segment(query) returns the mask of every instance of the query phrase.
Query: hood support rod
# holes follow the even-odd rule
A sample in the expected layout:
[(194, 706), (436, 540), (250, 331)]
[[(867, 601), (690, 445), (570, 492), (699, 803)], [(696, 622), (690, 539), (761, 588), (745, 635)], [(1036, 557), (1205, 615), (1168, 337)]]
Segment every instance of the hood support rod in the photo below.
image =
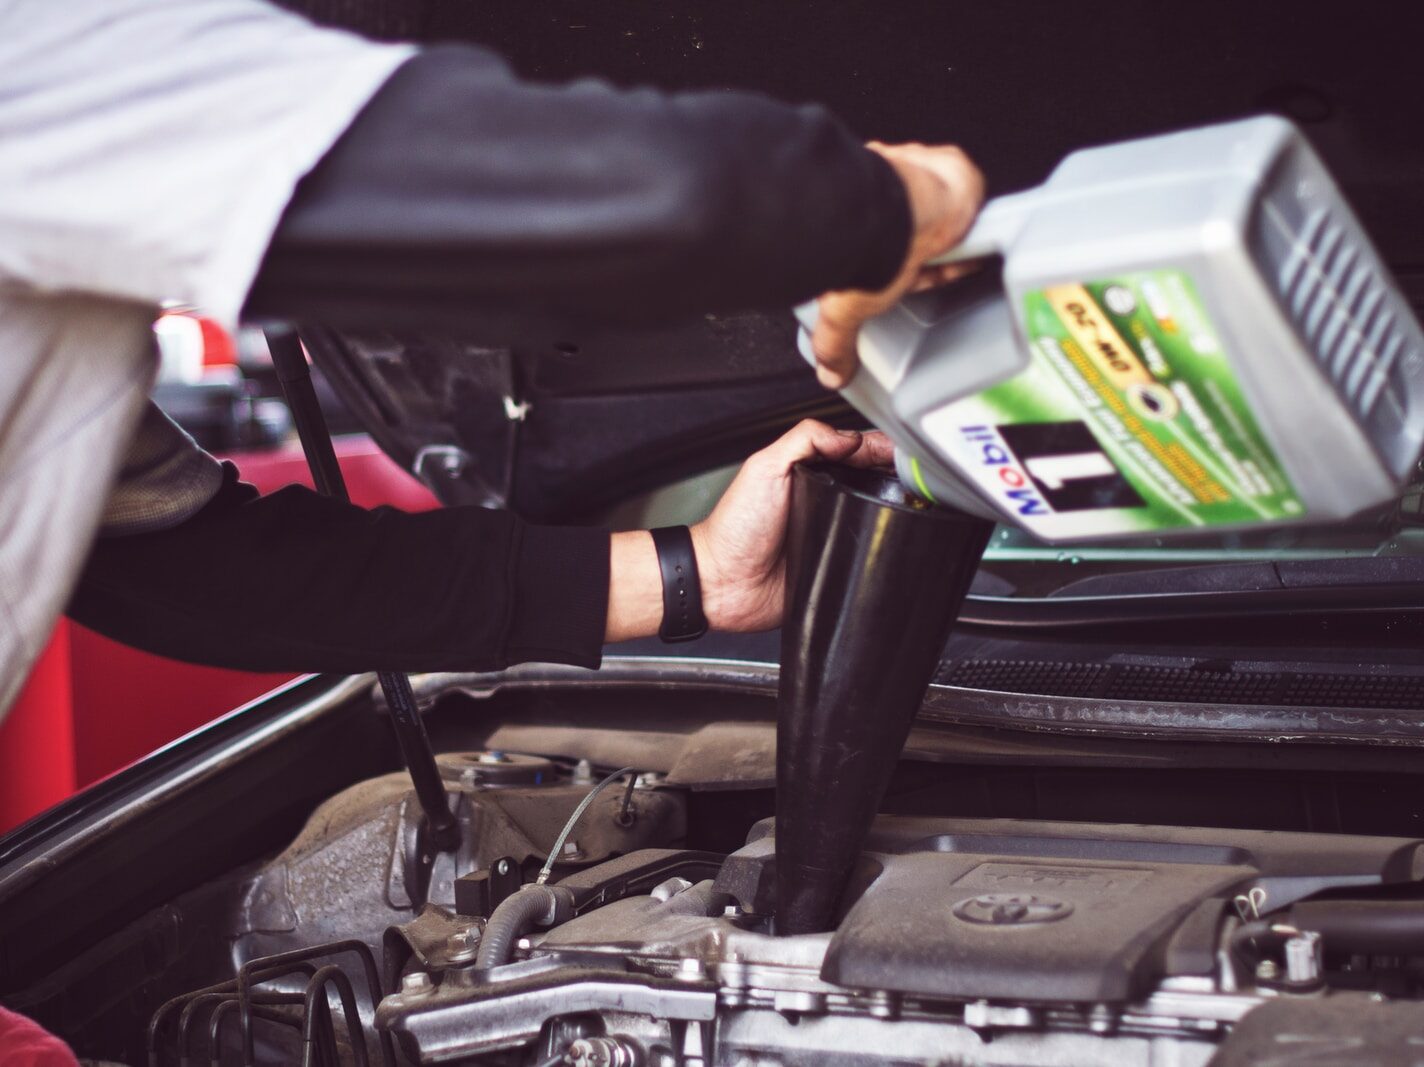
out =
[[(417, 849), (418, 885), (410, 886), (412, 900), (423, 901), (435, 852), (456, 850), (460, 843), (460, 827), (448, 803), (445, 787), (407, 675), (401, 672), (379, 671), (378, 676), (405, 765), (410, 774), (423, 817)], [(269, 328), (264, 334), (318, 492), (349, 502), (349, 496), (297, 333), (291, 329)]]

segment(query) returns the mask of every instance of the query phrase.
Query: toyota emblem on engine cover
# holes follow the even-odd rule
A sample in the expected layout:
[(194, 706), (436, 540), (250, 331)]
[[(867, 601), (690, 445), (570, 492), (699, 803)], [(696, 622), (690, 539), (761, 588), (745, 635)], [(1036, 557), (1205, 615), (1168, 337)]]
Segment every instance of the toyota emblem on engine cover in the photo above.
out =
[(1047, 897), (1023, 894), (985, 894), (960, 901), (953, 909), (953, 914), (960, 919), (977, 924), (994, 925), (1022, 925), (1052, 922), (1065, 918), (1074, 910), (1071, 903)]

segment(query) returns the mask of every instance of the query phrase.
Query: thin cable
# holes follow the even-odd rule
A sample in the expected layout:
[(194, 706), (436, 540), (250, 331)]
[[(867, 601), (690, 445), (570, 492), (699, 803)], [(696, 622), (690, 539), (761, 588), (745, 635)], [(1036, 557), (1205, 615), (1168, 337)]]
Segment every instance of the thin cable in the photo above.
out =
[(541, 886), (545, 884), (559, 855), (561, 855), (566, 840), (581, 817), (596, 797), (608, 786), (624, 774), (633, 774), (636, 778), (637, 770), (632, 767), (625, 767), (609, 775), (595, 786), (576, 807), (561, 831), (549, 853), (549, 855), (534, 884)]
[(618, 824), (625, 827), (631, 825), (632, 820), (630, 811), (633, 795), (637, 782), (637, 775), (631, 775), (624, 793), (619, 811), (616, 817)]

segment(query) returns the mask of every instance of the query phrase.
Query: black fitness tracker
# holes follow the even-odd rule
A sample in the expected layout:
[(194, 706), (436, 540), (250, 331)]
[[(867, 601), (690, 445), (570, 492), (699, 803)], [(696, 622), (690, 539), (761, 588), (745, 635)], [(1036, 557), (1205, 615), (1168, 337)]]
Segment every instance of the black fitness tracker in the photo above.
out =
[(664, 609), (659, 638), (666, 643), (677, 643), (692, 640), (706, 633), (708, 626), (702, 607), (702, 590), (690, 530), (686, 525), (651, 529), (661, 571)]

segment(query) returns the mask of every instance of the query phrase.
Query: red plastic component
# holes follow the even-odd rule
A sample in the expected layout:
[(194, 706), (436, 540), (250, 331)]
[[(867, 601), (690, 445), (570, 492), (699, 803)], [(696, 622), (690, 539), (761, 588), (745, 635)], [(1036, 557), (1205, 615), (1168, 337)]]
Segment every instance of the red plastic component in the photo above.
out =
[[(186, 664), (133, 649), (63, 619), (15, 705), (0, 727), (0, 833), (76, 791), (286, 681), (289, 675), (248, 673)], [(389, 504), (410, 512), (439, 506), (427, 488), (392, 462), (367, 436), (337, 438), (335, 447), (354, 503), (368, 507)], [(229, 456), (238, 466), (244, 479), (266, 493), (291, 483), (312, 484), (300, 448), (294, 445), (270, 451)]]
[(79, 1067), (78, 1061), (67, 1045), (30, 1020), (0, 1007), (0, 1062), (13, 1067)]
[[(407, 511), (430, 510), (440, 505), (423, 483), (394, 463), (370, 438), (363, 435), (336, 437), (335, 446), (352, 502), (364, 508), (388, 504)], [(277, 449), (224, 456), (238, 466), (243, 480), (253, 484), (264, 494), (293, 483), (313, 486), (305, 459), (298, 444), (290, 444)]]
[(219, 324), (209, 318), (197, 317), (202, 334), (204, 348), (202, 364), (206, 367), (232, 365), (237, 363), (237, 350), (232, 338)]
[(292, 676), (284, 674), (260, 674), (200, 666), (169, 659), (126, 646), (66, 619), (58, 629), (67, 632), (72, 654), (72, 695), (73, 747), (70, 755), (76, 787), (86, 786), (192, 730), (273, 689)]
[(77, 787), (74, 753), (74, 722), (71, 713), (71, 651), (68, 626), (62, 622), (32, 671), (23, 690), (4, 722), (0, 724), (0, 830), (19, 823), (70, 795)]

